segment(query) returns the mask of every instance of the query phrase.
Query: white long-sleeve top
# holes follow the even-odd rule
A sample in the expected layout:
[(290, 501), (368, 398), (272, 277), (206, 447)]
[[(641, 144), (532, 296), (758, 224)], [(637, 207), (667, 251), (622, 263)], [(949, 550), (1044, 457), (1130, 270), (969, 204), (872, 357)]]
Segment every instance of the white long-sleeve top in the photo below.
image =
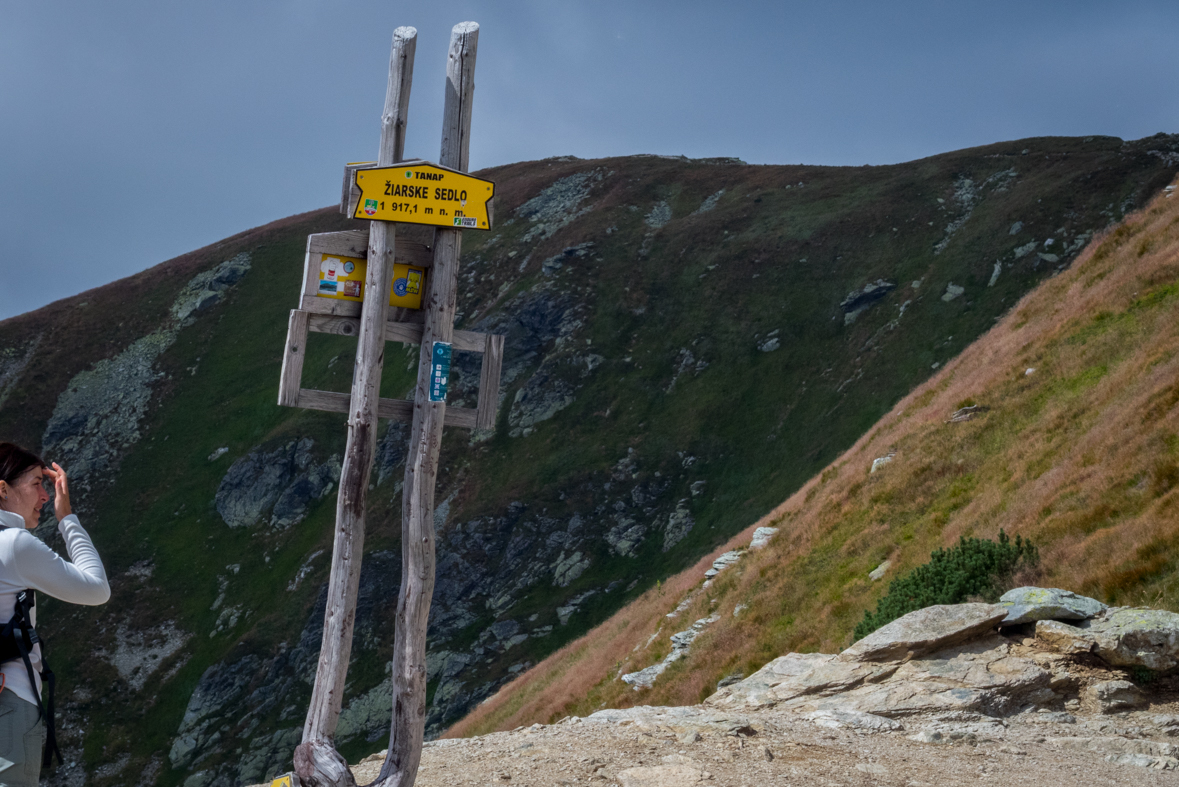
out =
[[(0, 510), (0, 588), (0, 629), (10, 620), (15, 610), (17, 593), (25, 589), (31, 589), (71, 603), (90, 605), (102, 604), (110, 598), (110, 589), (103, 565), (90, 537), (76, 516), (71, 514), (59, 522), (59, 529), (64, 539), (71, 563), (65, 560), (25, 528), (24, 518), (18, 514)], [(18, 697), (36, 705), (41, 688), (41, 651), (39, 643), (30, 655), (37, 687), (31, 686), (23, 660), (5, 662), (0, 667), (5, 679), (4, 688), (12, 690)], [(34, 608), (31, 622), (36, 626), (36, 612)]]

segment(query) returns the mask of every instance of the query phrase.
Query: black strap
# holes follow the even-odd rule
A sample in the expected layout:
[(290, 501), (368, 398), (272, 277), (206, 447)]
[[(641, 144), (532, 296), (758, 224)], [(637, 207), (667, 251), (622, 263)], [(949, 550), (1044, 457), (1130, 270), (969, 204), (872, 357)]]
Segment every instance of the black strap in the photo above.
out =
[[(64, 761), (57, 744), (54, 711), (55, 677), (46, 660), (45, 643), (40, 639), (31, 623), (31, 612), (36, 605), (35, 591), (25, 590), (18, 593), (13, 616), (0, 633), (0, 642), (13, 641), (27, 670), (30, 683), (37, 698), (39, 717), (45, 720), (47, 736), (41, 767), (49, 767), (52, 763), (52, 757), (56, 756), (60, 765)], [(42, 679), (46, 690), (44, 703), (41, 694), (37, 692), (34, 674), (29, 654), (37, 643), (41, 645)]]

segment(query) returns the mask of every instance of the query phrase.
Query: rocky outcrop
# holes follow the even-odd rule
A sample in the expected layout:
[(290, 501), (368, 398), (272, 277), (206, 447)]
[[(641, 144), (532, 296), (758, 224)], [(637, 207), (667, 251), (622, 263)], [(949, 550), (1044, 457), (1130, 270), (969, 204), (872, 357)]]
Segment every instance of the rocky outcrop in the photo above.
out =
[(1009, 608), (1008, 616), (1002, 621), (1002, 625), (1014, 625), (1044, 620), (1084, 620), (1092, 617), (1106, 609), (1106, 605), (1094, 599), (1078, 595), (1069, 591), (1052, 588), (1020, 587), (1007, 592), (999, 600), (999, 605)]
[(192, 322), (196, 313), (206, 310), (221, 301), (229, 289), (241, 279), (250, 268), (249, 254), (241, 254), (195, 276), (183, 287), (171, 306), (169, 320), (157, 330), (135, 341), (114, 357), (102, 360), (72, 378), (58, 399), (42, 439), (43, 452), (69, 469), (72, 488), (83, 498), (95, 478), (113, 475), (124, 452), (141, 438), (140, 425), (147, 412), (154, 386), (163, 374), (156, 369), (157, 359), (175, 342), (180, 330)]
[(1084, 691), (1089, 702), (1103, 713), (1116, 713), (1134, 709), (1145, 704), (1146, 699), (1143, 691), (1129, 681), (1123, 680), (1110, 680), (1091, 685)]
[(621, 676), (622, 680), (636, 689), (649, 688), (653, 685), (657, 677), (661, 674), (672, 664), (686, 656), (693, 641), (710, 625), (719, 619), (716, 615), (698, 620), (689, 628), (671, 636), (671, 651), (661, 662), (634, 673), (625, 674)]
[(861, 313), (880, 300), (897, 286), (895, 282), (890, 282), (879, 278), (874, 282), (870, 282), (860, 289), (851, 292), (840, 302), (840, 307), (844, 314), (844, 325), (850, 325), (858, 318)]
[(1056, 620), (1041, 620), (1036, 623), (1035, 636), (1049, 647), (1062, 653), (1073, 654), (1092, 652), (1096, 645), (1095, 639), (1085, 631), (1074, 626)]
[(534, 197), (525, 202), (515, 212), (515, 216), (531, 221), (532, 225), (522, 240), (527, 243), (535, 238), (545, 239), (590, 210), (592, 206), (581, 208), (582, 203), (589, 197), (594, 185), (613, 173), (596, 169), (585, 172), (576, 173), (553, 182)]
[[(748, 678), (719, 689), (705, 704), (732, 711), (776, 707), (833, 725), (856, 726), (857, 721), (885, 730), (891, 727), (871, 721), (873, 717), (893, 719), (932, 714), (971, 714), (1000, 719), (1037, 709), (1049, 714), (1039, 720), (1070, 723), (1071, 716), (1059, 708), (1087, 709), (1098, 714), (1121, 713), (1139, 708), (1147, 702), (1143, 691), (1116, 671), (1119, 666), (1163, 665), (1173, 658), (1172, 626), (1179, 615), (1155, 610), (1114, 608), (1097, 612), (1084, 629), (1047, 619), (1037, 622), (1035, 639), (1023, 637), (1021, 623), (1001, 630), (1013, 633), (1014, 639), (995, 632), (1011, 607), (1007, 605), (965, 604), (931, 607), (910, 613), (869, 635), (840, 654), (788, 654), (770, 662)], [(1079, 602), (1064, 591), (1023, 588), (1014, 596), (1041, 610), (1066, 601), (1065, 615), (1073, 615), (1078, 606), (1092, 608), (1099, 603), (1089, 599)], [(1092, 653), (1105, 661), (1106, 667), (1095, 669), (1090, 661), (1076, 661)], [(941, 733), (925, 731), (925, 743), (945, 740)]]
[(1169, 671), (1179, 666), (1179, 614), (1162, 610), (1142, 608), (1109, 608), (1082, 624), (1082, 628), (1095, 642), (1094, 652), (1105, 661), (1115, 666), (1140, 667), (1160, 671)]
[(840, 659), (846, 661), (886, 661), (912, 657), (932, 652), (973, 638), (996, 627), (1008, 614), (1007, 609), (997, 605), (972, 603), (953, 605), (936, 605), (912, 612), (884, 626), (856, 643), (841, 654)]
[(309, 438), (302, 438), (270, 451), (256, 449), (234, 462), (222, 480), (215, 497), (215, 507), (227, 525), (234, 528), (255, 526), (269, 514), (269, 524), (276, 529), (284, 529), (302, 520), (306, 515), (311, 503), (328, 495), (338, 480), (341, 470), (338, 458), (334, 456), (321, 463), (315, 461), (311, 451), (315, 442)]
[(255, 656), (250, 655), (229, 664), (217, 664), (207, 669), (202, 675), (190, 698), (178, 731), (168, 756), (174, 768), (189, 768), (200, 761), (221, 738), (220, 725), (215, 723), (218, 717), (230, 709), (232, 703), (241, 698), (261, 661)]

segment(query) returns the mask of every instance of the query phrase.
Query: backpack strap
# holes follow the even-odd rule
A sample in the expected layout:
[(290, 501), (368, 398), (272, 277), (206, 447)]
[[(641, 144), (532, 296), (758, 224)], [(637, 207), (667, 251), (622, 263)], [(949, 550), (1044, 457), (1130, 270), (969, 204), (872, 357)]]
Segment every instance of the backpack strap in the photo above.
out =
[[(47, 736), (41, 767), (49, 767), (52, 763), (52, 757), (56, 756), (60, 765), (64, 762), (56, 741), (54, 696), (55, 692), (55, 677), (46, 660), (45, 643), (40, 639), (31, 623), (31, 613), (36, 603), (35, 591), (27, 589), (18, 593), (13, 616), (0, 632), (0, 641), (10, 640), (14, 642), (27, 671), (30, 683), (38, 700), (39, 718), (45, 719)], [(37, 692), (34, 672), (29, 655), (36, 644), (41, 644), (42, 679), (45, 689), (43, 702), (42, 694)]]

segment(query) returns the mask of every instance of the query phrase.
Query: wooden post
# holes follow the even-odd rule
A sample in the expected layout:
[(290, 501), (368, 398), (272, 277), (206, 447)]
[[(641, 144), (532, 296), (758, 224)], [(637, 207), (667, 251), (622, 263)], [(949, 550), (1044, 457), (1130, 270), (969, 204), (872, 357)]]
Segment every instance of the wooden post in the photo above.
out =
[[(396, 617), (396, 629), (392, 671), (394, 686), (390, 740), (385, 762), (373, 787), (411, 787), (416, 779), (422, 751), (426, 703), (426, 631), (435, 578), (434, 493), (446, 406), (444, 402), (430, 402), (429, 392), (434, 342), (452, 342), (456, 301), (458, 265), (461, 248), (461, 229), (439, 229), (436, 236), (435, 256), (420, 352), (413, 420), (403, 488), (402, 574)], [(479, 26), (467, 21), (452, 28), (448, 60), (440, 165), (468, 172), (471, 113)]]
[[(370, 228), (366, 279), (348, 421), (348, 438), (339, 487), (336, 524), (322, 643), (313, 692), (301, 743), (295, 751), (295, 768), (304, 787), (338, 787), (355, 784), (345, 761), (334, 748), (334, 740), (350, 656), (364, 535), (366, 497), (375, 452), (379, 390), (385, 343), (386, 320), (394, 254), (394, 232), (392, 224), (378, 220)], [(417, 33), (413, 27), (398, 27), (393, 35), (386, 100), (382, 117), (379, 166), (389, 166), (402, 159)]]

